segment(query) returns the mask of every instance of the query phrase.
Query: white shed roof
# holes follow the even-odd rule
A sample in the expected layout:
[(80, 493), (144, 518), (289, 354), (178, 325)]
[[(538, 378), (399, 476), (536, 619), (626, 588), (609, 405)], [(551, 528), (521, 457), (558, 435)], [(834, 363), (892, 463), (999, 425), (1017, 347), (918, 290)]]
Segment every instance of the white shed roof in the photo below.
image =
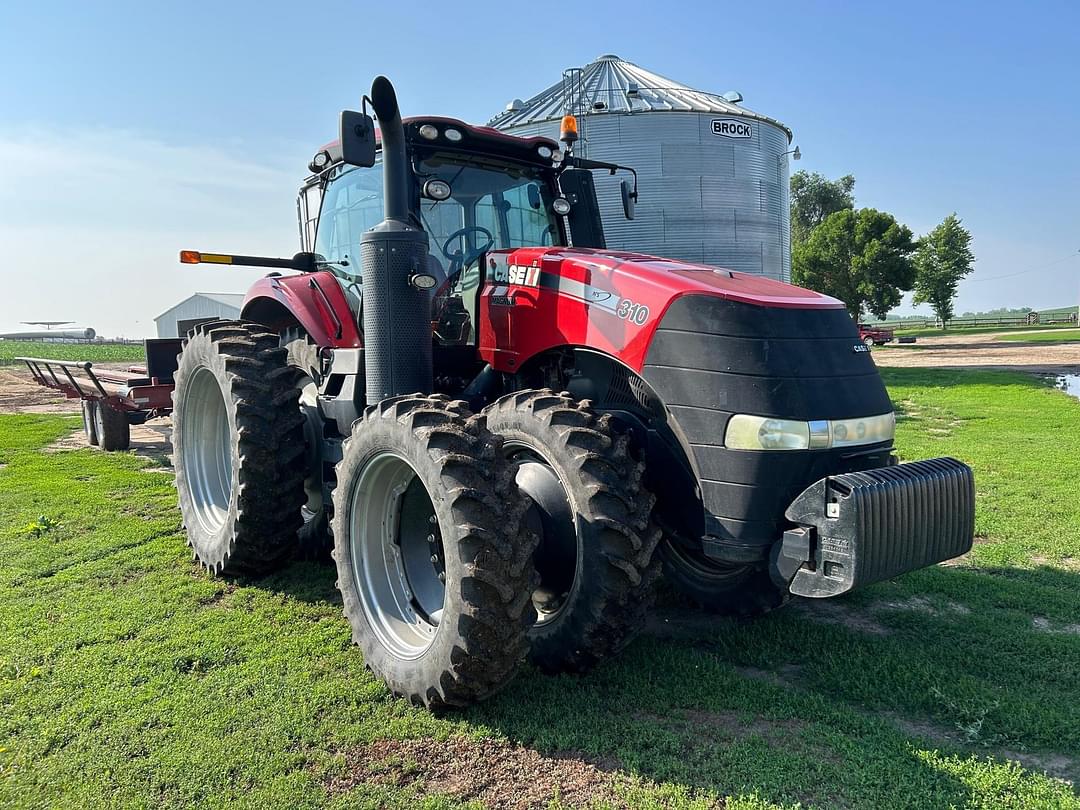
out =
[(200, 298), (208, 299), (215, 302), (238, 310), (241, 308), (245, 295), (241, 293), (218, 293), (198, 292), (170, 307), (159, 315), (155, 317), (155, 320), (161, 319), (179, 307), (195, 299)]

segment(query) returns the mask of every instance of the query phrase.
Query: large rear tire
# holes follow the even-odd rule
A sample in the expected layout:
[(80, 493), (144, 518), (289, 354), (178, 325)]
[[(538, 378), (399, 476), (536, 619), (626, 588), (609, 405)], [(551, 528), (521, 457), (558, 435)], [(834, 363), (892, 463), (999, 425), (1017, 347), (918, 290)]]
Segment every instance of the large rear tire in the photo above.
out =
[(96, 402), (93, 409), (94, 415), (94, 433), (99, 447), (106, 452), (125, 451), (130, 447), (130, 426), (126, 413), (108, 405), (104, 399)]
[(651, 519), (655, 498), (642, 481), (646, 464), (633, 454), (629, 436), (617, 430), (611, 416), (594, 414), (587, 403), (546, 389), (522, 391), (503, 397), (486, 409), (489, 429), (503, 438), (504, 455), (516, 466), (516, 484), (532, 501), (526, 519), (528, 527), (542, 537), (535, 557), (541, 583), (533, 595), (539, 618), (531, 633), (531, 660), (547, 672), (584, 672), (625, 647), (645, 625), (661, 564), (653, 555), (661, 533)]
[(536, 617), (530, 600), (536, 577), (531, 563), (536, 537), (519, 529), (527, 504), (514, 491), (512, 469), (502, 460), (499, 440), (485, 428), (483, 417), (470, 415), (464, 403), (418, 394), (388, 399), (369, 408), (354, 425), (338, 465), (332, 522), (339, 587), (355, 643), (361, 646), (366, 664), (395, 694), (432, 708), (469, 705), (493, 693), (509, 681), (527, 652), (527, 632)]
[(189, 542), (197, 559), (212, 573), (230, 576), (265, 573), (280, 565), (295, 551), (304, 495), (303, 470), (304, 438), (296, 391), (278, 334), (255, 324), (238, 321), (216, 321), (197, 326), (183, 350), (175, 377), (173, 428), (174, 465), (180, 505)]
[(767, 569), (761, 567), (724, 565), (705, 556), (701, 550), (689, 547), (676, 538), (665, 537), (660, 546), (658, 556), (662, 559), (666, 578), (677, 590), (708, 611), (719, 614), (747, 618), (758, 616), (782, 606), (790, 597), (789, 593), (779, 588), (772, 580)]

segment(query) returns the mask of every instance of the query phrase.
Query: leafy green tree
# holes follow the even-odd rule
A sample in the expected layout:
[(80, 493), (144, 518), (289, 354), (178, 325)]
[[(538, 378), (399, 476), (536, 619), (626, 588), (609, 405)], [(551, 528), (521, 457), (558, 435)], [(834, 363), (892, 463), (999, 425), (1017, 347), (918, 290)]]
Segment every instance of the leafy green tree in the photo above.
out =
[(916, 248), (910, 229), (896, 221), (892, 215), (869, 208), (856, 210), (843, 210), (832, 213), (812, 232), (807, 240), (793, 249), (792, 279), (794, 283), (835, 297), (844, 302), (853, 318), (859, 319), (865, 310), (882, 319), (901, 302), (903, 292), (913, 288), (915, 271), (911, 256)]
[(920, 241), (914, 260), (915, 278), (913, 303), (917, 305), (927, 303), (931, 305), (937, 318), (944, 324), (954, 317), (953, 307), (959, 281), (973, 271), (974, 255), (970, 248), (972, 236), (954, 212)]
[(791, 235), (793, 246), (804, 242), (813, 230), (831, 214), (841, 210), (854, 208), (854, 195), (855, 177), (847, 175), (836, 180), (830, 180), (818, 173), (812, 173), (802, 170), (792, 175), (790, 179)]

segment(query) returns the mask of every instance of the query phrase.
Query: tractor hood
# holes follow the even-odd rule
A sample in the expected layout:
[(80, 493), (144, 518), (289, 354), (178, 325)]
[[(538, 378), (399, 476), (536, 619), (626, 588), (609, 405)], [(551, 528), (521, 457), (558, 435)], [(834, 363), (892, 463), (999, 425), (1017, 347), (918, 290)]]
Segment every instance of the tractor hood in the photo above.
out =
[(673, 298), (683, 294), (699, 294), (716, 295), (729, 300), (769, 307), (812, 309), (844, 309), (843, 302), (823, 294), (757, 275), (738, 272), (712, 266), (636, 253), (599, 249), (575, 248), (536, 249), (537, 257), (526, 257), (532, 250), (515, 251), (514, 258), (524, 264), (530, 259), (540, 259), (543, 264), (556, 261), (563, 265), (563, 273), (577, 267), (585, 275), (607, 277), (619, 276), (667, 290)]

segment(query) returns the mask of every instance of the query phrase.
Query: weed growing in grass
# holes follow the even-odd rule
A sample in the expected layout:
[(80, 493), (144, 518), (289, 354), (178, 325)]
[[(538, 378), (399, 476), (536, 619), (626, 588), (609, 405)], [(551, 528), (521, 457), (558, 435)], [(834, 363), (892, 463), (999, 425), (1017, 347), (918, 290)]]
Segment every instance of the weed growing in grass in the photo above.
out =
[(27, 524), (25, 530), (26, 534), (32, 538), (36, 539), (45, 535), (62, 527), (62, 524), (50, 518), (45, 515), (41, 515), (35, 520)]

